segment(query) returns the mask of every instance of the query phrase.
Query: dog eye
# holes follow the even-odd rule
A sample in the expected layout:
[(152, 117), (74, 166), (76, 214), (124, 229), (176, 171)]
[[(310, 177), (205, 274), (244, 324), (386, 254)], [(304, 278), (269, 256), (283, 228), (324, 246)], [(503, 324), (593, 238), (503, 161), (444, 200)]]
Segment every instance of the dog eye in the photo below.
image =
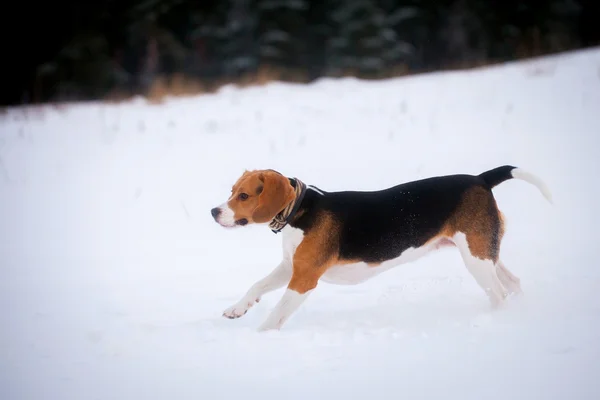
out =
[(238, 196), (240, 200), (245, 200), (249, 197), (248, 194), (244, 193), (240, 193), (239, 196)]

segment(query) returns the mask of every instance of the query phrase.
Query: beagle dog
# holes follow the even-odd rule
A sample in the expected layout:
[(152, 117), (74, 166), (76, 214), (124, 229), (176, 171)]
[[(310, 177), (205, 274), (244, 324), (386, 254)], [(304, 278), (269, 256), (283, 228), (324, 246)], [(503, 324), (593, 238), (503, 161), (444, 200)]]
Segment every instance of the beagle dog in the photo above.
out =
[(519, 279), (507, 269), (500, 259), (499, 250), (504, 231), (502, 214), (498, 208), (491, 189), (512, 177), (534, 184), (548, 201), (552, 202), (550, 191), (539, 178), (522, 169), (507, 165), (495, 168), (476, 176), (463, 174), (433, 177), (401, 184), (379, 191), (349, 191), (327, 192), (316, 187), (306, 185), (297, 178), (289, 178), (273, 170), (245, 171), (233, 186), (229, 199), (223, 204), (211, 210), (212, 217), (223, 227), (232, 228), (255, 224), (267, 224), (276, 233), (282, 232), (283, 256), (279, 265), (265, 277), (253, 284), (241, 299), (223, 312), (223, 317), (240, 318), (265, 294), (287, 285), (287, 289), (259, 330), (280, 329), (321, 281), (336, 284), (358, 284), (398, 265), (413, 261), (434, 250), (447, 246), (457, 246), (467, 269), (488, 296), (493, 307), (500, 305), (510, 293), (521, 293)]

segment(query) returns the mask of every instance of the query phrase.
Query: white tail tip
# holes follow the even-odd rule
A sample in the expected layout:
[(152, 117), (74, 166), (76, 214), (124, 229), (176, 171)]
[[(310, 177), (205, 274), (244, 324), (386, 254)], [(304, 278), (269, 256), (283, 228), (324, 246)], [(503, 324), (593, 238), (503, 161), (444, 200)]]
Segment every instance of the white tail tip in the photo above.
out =
[(511, 174), (513, 178), (522, 180), (527, 182), (537, 187), (546, 199), (553, 205), (552, 195), (547, 185), (540, 178), (533, 174), (520, 168), (516, 168), (512, 170)]

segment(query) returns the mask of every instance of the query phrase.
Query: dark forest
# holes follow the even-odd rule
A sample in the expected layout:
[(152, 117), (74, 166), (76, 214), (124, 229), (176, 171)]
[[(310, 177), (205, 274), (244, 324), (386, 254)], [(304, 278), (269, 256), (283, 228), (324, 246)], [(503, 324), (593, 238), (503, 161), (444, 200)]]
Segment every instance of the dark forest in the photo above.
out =
[(432, 71), (472, 67), (600, 45), (599, 27), (600, 2), (587, 0), (515, 1), (456, 0), (452, 1), (412, 0), (213, 0), (197, 1), (175, 0), (123, 0), (89, 2), (77, 1), (37, 3), (20, 2), (15, 11), (4, 15), (20, 28), (10, 28), (7, 37), (9, 54), (2, 100), (3, 105), (124, 98), (134, 95), (159, 96), (164, 93), (183, 94), (214, 90), (224, 83), (255, 84), (275, 79), (296, 82), (309, 82), (320, 77), (356, 76), (366, 80)]

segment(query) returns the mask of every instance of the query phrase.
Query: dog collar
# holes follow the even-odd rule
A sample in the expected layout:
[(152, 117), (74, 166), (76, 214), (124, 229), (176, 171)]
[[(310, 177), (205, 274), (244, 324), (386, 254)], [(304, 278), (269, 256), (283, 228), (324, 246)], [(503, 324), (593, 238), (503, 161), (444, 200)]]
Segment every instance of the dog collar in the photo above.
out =
[(293, 218), (297, 212), (301, 204), (306, 192), (306, 185), (301, 181), (297, 178), (293, 178), (296, 184), (295, 187), (295, 200), (289, 203), (282, 211), (277, 214), (269, 224), (269, 226), (274, 233), (279, 233), (289, 222)]

